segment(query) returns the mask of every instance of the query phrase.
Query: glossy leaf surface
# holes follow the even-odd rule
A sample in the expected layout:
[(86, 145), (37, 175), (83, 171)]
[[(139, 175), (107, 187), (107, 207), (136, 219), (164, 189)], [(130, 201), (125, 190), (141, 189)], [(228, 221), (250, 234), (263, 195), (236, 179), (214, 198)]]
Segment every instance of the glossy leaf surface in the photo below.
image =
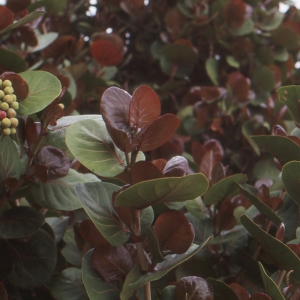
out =
[(141, 182), (130, 187), (117, 195), (115, 205), (118, 206), (145, 207), (158, 203), (175, 202), (180, 202), (193, 199), (203, 194), (206, 190), (208, 186), (208, 182), (204, 175), (200, 174), (194, 174), (183, 177), (176, 177), (155, 179), (153, 180)]
[(292, 161), (286, 164), (285, 164), (282, 170), (282, 180), (285, 188), (288, 194), (299, 207), (300, 205), (299, 192), (299, 188), (300, 168), (300, 162), (296, 161)]

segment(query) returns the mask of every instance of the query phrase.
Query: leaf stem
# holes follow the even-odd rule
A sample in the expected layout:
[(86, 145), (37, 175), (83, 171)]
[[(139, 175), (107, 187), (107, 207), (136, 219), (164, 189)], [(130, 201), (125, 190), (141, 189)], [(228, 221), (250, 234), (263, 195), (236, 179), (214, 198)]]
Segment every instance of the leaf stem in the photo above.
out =
[(276, 284), (279, 288), (281, 284), (284, 277), (285, 277), (286, 273), (286, 271), (284, 270), (280, 270), (280, 274), (279, 272), (277, 279), (276, 280)]

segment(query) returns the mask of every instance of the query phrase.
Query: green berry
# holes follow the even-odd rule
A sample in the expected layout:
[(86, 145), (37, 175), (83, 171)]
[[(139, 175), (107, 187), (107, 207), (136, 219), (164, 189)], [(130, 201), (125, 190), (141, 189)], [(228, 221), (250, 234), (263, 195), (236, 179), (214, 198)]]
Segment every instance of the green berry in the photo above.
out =
[(0, 90), (0, 99), (2, 99), (5, 95), (3, 91), (4, 90)]
[(11, 129), (9, 128), (4, 128), (2, 131), (3, 134), (7, 136), (11, 134)]
[(17, 127), (19, 122), (17, 118), (11, 118), (9, 119), (11, 123), (12, 128), (13, 127)]
[[(5, 102), (2, 102), (0, 105), (0, 109), (5, 110), (3, 111), (7, 111), (9, 108), (9, 104)], [(13, 102), (16, 103), (18, 102)]]
[(5, 82), (4, 80), (2, 84), (3, 88), (8, 87), (12, 87), (12, 82), (9, 80), (5, 80)]
[(9, 95), (13, 94), (14, 90), (12, 87), (8, 86), (6, 87), (5, 87), (3, 91), (4, 91), (5, 94)]
[[(17, 102), (12, 102), (10, 105), (10, 107), (16, 110), (18, 110), (19, 106), (19, 103)], [(0, 107), (1, 109), (1, 104)]]
[(11, 122), (10, 119), (6, 118), (5, 117), (2, 121), (1, 126), (2, 124), (2, 128), (7, 128), (11, 126)]
[(16, 95), (15, 94), (11, 94), (11, 96), (13, 97), (13, 101), (14, 103), (17, 99)]
[(13, 98), (12, 95), (7, 94), (8, 95), (6, 95), (3, 97), (3, 101), (9, 104), (10, 104), (13, 102)]
[(0, 80), (0, 86), (2, 86), (2, 82), (3, 83), (1, 79)]
[(11, 134), (13, 134), (11, 135), (16, 134), (17, 130), (16, 132), (16, 128), (10, 128)]
[(16, 116), (16, 112), (13, 108), (9, 108), (7, 111), (7, 116), (10, 118), (14, 118)]

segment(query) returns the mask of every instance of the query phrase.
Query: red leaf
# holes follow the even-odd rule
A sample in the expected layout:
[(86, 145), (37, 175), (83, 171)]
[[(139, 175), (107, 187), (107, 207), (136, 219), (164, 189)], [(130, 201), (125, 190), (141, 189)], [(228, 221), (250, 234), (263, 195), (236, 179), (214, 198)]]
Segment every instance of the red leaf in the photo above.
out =
[(220, 162), (223, 158), (224, 152), (222, 147), (219, 141), (218, 141), (214, 139), (209, 139), (211, 140), (206, 141), (203, 146), (204, 146), (207, 151), (212, 150), (213, 152), (213, 157), (214, 161), (216, 161)]
[(251, 296), (249, 300), (271, 300), (273, 299), (269, 296), (263, 293), (262, 293), (258, 292), (260, 293), (255, 293), (255, 294)]
[(130, 176), (132, 184), (135, 184), (140, 182), (154, 179), (158, 178), (162, 178), (165, 176), (162, 172), (157, 166), (152, 163), (148, 161), (139, 161), (133, 165), (130, 171)]
[(167, 163), (163, 171), (163, 174), (167, 177), (180, 177), (186, 175), (188, 171), (188, 160), (181, 156), (176, 156), (167, 162)]
[(133, 264), (132, 258), (130, 254), (123, 246), (113, 247), (111, 246), (110, 248), (100, 249), (94, 249), (91, 259), (91, 267), (107, 282), (112, 282), (117, 280), (122, 279), (132, 270)]
[(234, 291), (237, 296), (239, 300), (248, 300), (250, 296), (249, 297), (249, 293), (246, 291), (247, 290), (238, 284), (236, 283), (232, 283), (229, 285), (232, 290)]
[(210, 180), (211, 180), (211, 174), (213, 167), (214, 163), (213, 156), (213, 152), (212, 150), (208, 150), (204, 155), (201, 161), (200, 167), (199, 170), (202, 173)]
[(21, 0), (23, 1), (17, 0), (7, 0), (6, 3), (6, 7), (12, 11), (12, 12), (16, 13), (20, 12), (28, 7), (31, 2), (30, 0)]
[(225, 167), (221, 164), (223, 163), (218, 162), (216, 164), (215, 162), (213, 169), (212, 168), (211, 179), (212, 183), (214, 184), (221, 180), (225, 178), (228, 167), (229, 166)]
[(193, 156), (194, 160), (196, 164), (200, 165), (204, 155), (206, 151), (206, 150), (203, 145), (196, 141), (193, 141), (191, 147), (191, 152)]
[(101, 249), (106, 248), (111, 246), (109, 242), (105, 239), (90, 219), (87, 219), (76, 223), (79, 228), (79, 233), (82, 239), (83, 239), (91, 244), (93, 248), (99, 248)]
[(27, 97), (29, 92), (29, 88), (27, 82), (19, 75), (13, 72), (3, 72), (5, 73), (1, 74), (0, 78), (2, 81), (6, 80), (10, 80), (14, 89), (14, 93), (17, 97), (17, 100), (18, 102), (23, 101)]
[(175, 288), (175, 300), (181, 300), (185, 299), (196, 300), (212, 300), (214, 299), (213, 290), (210, 284), (204, 279), (200, 277), (194, 276), (187, 276), (179, 280)]
[(44, 183), (46, 183), (48, 180), (48, 167), (44, 165), (38, 164), (34, 164), (34, 176)]
[(25, 137), (29, 145), (32, 146), (35, 144), (38, 138), (38, 135), (35, 123), (31, 117), (27, 117), (25, 127)]
[(109, 41), (105, 40), (96, 40), (91, 44), (90, 49), (91, 54), (94, 59), (100, 64), (104, 66), (114, 66), (118, 64), (122, 61), (123, 57), (122, 51), (115, 45)]
[(193, 226), (189, 222), (185, 215), (179, 211), (175, 210), (168, 210), (160, 215), (157, 219), (154, 226), (154, 232), (161, 246), (162, 250), (169, 250), (173, 253), (177, 254), (181, 254), (187, 251), (194, 239), (195, 235)]
[(159, 159), (152, 161), (152, 165), (153, 163), (157, 168), (163, 172), (164, 169), (167, 163), (168, 162), (164, 159)]
[(231, 90), (233, 97), (234, 98), (238, 101), (239, 101), (243, 102), (247, 100), (250, 89), (250, 80), (243, 75), (243, 74), (238, 71), (236, 71), (229, 74), (227, 82), (228, 85)]
[(243, 1), (239, 0), (230, 0), (225, 6), (223, 10), (223, 14), (225, 21), (231, 29), (235, 29), (241, 27), (243, 24), (246, 18), (246, 10), (247, 6), (246, 5)]
[(130, 152), (135, 149), (146, 152), (156, 148), (160, 146), (168, 140), (169, 140), (180, 124), (178, 117), (172, 114), (165, 114), (153, 122), (147, 127), (140, 131), (133, 141), (130, 147)]
[(146, 86), (141, 86), (134, 91), (130, 105), (129, 118), (130, 126), (134, 128), (143, 128), (149, 125), (160, 116), (161, 106), (160, 101), (156, 94), (150, 87)]
[(12, 24), (13, 24), (14, 20), (14, 16), (13, 12), (4, 6), (0, 6), (0, 30), (4, 29), (5, 28)]

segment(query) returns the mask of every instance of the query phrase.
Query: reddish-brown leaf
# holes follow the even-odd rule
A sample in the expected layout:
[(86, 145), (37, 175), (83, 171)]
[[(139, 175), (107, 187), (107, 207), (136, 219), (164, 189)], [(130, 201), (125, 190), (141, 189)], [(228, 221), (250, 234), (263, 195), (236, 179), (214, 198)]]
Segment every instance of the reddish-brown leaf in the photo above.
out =
[(277, 239), (282, 242), (283, 242), (285, 233), (285, 227), (284, 223), (280, 223), (280, 224), (276, 232), (276, 239)]
[(212, 150), (207, 150), (209, 151), (206, 151), (201, 161), (199, 171), (205, 175), (210, 181), (211, 179), (211, 173), (214, 165), (213, 152)]
[(37, 46), (38, 42), (37, 38), (33, 29), (28, 26), (21, 26), (18, 30), (21, 37), (25, 44), (28, 46), (34, 47)]
[(185, 215), (179, 211), (175, 210), (170, 210), (161, 214), (157, 219), (154, 225), (154, 232), (161, 246), (162, 250), (169, 250), (173, 253), (177, 254), (181, 254), (187, 251), (194, 239), (195, 235), (193, 226), (189, 222)]
[(126, 13), (130, 14), (134, 14), (138, 12), (143, 6), (144, 4), (144, 0), (123, 0), (120, 2), (120, 6)]
[(171, 8), (173, 9), (169, 9), (166, 14), (164, 19), (167, 29), (171, 35), (173, 39), (177, 38), (185, 23), (187, 19), (187, 17), (177, 8)]
[(0, 283), (0, 299), (3, 300), (7, 300), (8, 298), (6, 290), (4, 285), (1, 281)]
[(283, 204), (283, 199), (280, 197), (272, 197), (270, 198), (265, 200), (265, 204), (269, 206), (273, 211), (277, 211), (282, 207), (284, 203)]
[(100, 249), (94, 249), (91, 259), (91, 267), (107, 282), (111, 282), (122, 279), (130, 272), (133, 267), (133, 262), (132, 258), (130, 254), (126, 248), (122, 246), (114, 247), (111, 246), (110, 248)]
[(167, 163), (168, 162), (164, 159), (159, 159), (152, 161), (152, 165), (153, 163), (159, 170), (163, 172), (164, 169)]
[(132, 184), (135, 184), (140, 182), (154, 179), (158, 178), (162, 178), (165, 176), (162, 172), (157, 166), (152, 163), (148, 161), (139, 161), (133, 165), (130, 171), (130, 177)]
[(129, 115), (129, 120), (130, 126), (136, 129), (145, 127), (149, 125), (160, 116), (161, 106), (160, 101), (158, 97), (154, 91), (150, 87), (143, 85), (145, 86), (141, 86), (134, 91), (130, 104)]
[(160, 146), (164, 143), (169, 140), (179, 126), (180, 122), (178, 117), (172, 114), (165, 114), (157, 119), (153, 122), (147, 127), (141, 130), (132, 142), (132, 143), (128, 152), (130, 152), (135, 149), (146, 152), (156, 148)]
[(285, 130), (282, 126), (278, 125), (275, 125), (273, 129), (273, 131), (274, 135), (285, 136), (287, 136), (287, 134)]
[(226, 22), (231, 29), (235, 29), (241, 27), (243, 24), (245, 20), (246, 14), (246, 5), (243, 1), (239, 0), (230, 0), (225, 6), (223, 10), (223, 14), (225, 22)]
[(105, 239), (90, 219), (88, 219), (81, 221), (77, 222), (77, 224), (81, 238), (88, 242), (92, 245), (92, 247), (101, 249), (106, 248), (111, 246), (109, 242)]
[(29, 90), (29, 88), (27, 82), (23, 80), (23, 78), (19, 75), (13, 72), (6, 72), (2, 74), (1, 74), (0, 78), (3, 82), (5, 80), (10, 80), (14, 89), (14, 93), (17, 97), (17, 99), (19, 102), (24, 100), (28, 96)]
[(214, 166), (211, 173), (211, 180), (213, 184), (214, 184), (221, 180), (225, 178), (228, 167), (224, 167), (222, 163), (218, 162), (217, 161), (214, 165)]
[(272, 300), (271, 297), (266, 294), (258, 292), (258, 293), (253, 294), (250, 298), (249, 300)]
[(188, 160), (181, 156), (176, 156), (174, 157), (168, 161), (163, 171), (163, 174), (167, 177), (180, 177), (186, 175), (188, 171)]
[(209, 139), (209, 140), (205, 142), (203, 146), (204, 146), (207, 151), (211, 150), (212, 152), (213, 150), (213, 157), (214, 161), (216, 161), (220, 162), (223, 158), (224, 153), (223, 148), (219, 141), (214, 139)]
[(44, 146), (39, 152), (36, 157), (38, 162), (40, 165), (47, 166), (49, 174), (55, 176), (59, 177), (66, 176), (68, 173), (70, 166), (70, 161), (62, 150), (51, 146)]
[[(210, 284), (204, 279), (200, 277), (194, 276), (188, 276), (181, 279), (180, 279), (176, 285), (175, 290), (175, 300), (181, 300), (185, 299), (194, 300), (212, 300), (214, 299), (213, 290)], [(188, 295), (187, 297), (185, 296)]]
[(13, 23), (14, 21), (14, 14), (11, 10), (6, 7), (1, 5), (0, 8), (0, 30), (1, 30), (7, 27)]
[(264, 202), (268, 199), (270, 198), (269, 188), (264, 184), (260, 186), (258, 190), (257, 198), (263, 202)]
[(107, 66), (114, 66), (120, 63), (121, 62), (123, 58), (123, 54), (118, 47), (109, 41), (103, 40), (97, 40), (92, 43), (90, 47), (90, 51), (92, 56), (100, 65)]
[(231, 90), (233, 97), (234, 98), (238, 101), (243, 102), (247, 100), (249, 94), (250, 88), (250, 80), (243, 75), (243, 74), (238, 71), (237, 71), (230, 73), (228, 77), (227, 84)]
[(17, 0), (7, 0), (6, 3), (6, 7), (11, 10), (11, 11), (15, 13), (20, 12), (28, 7), (28, 5), (32, 2), (29, 0), (21, 0), (23, 1)]
[(239, 300), (248, 300), (250, 296), (249, 297), (249, 293), (246, 291), (247, 290), (238, 284), (236, 283), (232, 283), (229, 285), (232, 290), (234, 291), (237, 296)]
[(204, 146), (197, 141), (193, 141), (191, 147), (191, 152), (193, 156), (194, 160), (196, 164), (200, 165), (203, 158), (206, 152), (206, 150)]
[(31, 117), (27, 117), (25, 127), (25, 137), (29, 145), (32, 146), (35, 144), (38, 138), (38, 135), (35, 123)]
[(34, 164), (34, 176), (38, 179), (44, 183), (46, 183), (48, 180), (48, 167), (44, 165), (39, 164), (35, 163), (37, 164)]

